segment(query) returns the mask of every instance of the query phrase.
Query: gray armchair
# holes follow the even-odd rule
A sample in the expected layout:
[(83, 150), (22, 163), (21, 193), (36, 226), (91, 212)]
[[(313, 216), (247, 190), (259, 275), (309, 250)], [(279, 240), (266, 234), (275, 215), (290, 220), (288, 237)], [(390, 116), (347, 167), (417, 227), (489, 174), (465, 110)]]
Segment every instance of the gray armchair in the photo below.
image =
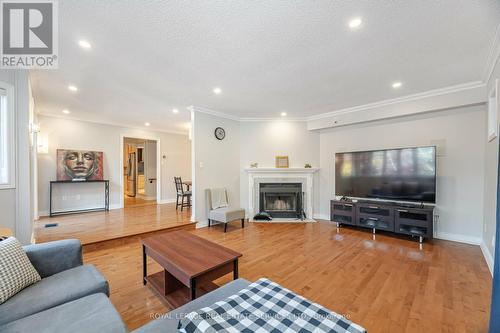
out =
[(211, 226), (212, 221), (217, 222), (224, 224), (224, 232), (228, 231), (227, 230), (227, 225), (230, 221), (241, 220), (241, 225), (244, 229), (245, 215), (245, 210), (241, 208), (237, 207), (232, 207), (229, 201), (227, 190), (223, 189), (225, 198), (225, 202), (227, 202), (227, 207), (217, 207), (212, 201), (212, 189), (206, 189), (206, 203), (208, 222), (208, 227), (212, 227)]

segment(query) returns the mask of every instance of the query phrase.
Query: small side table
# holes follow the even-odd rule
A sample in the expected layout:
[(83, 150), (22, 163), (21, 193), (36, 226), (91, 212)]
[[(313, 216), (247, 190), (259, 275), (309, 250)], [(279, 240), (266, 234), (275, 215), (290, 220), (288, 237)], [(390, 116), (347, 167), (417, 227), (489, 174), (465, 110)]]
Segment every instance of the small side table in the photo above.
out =
[(0, 241), (5, 238), (12, 236), (13, 236), (12, 230), (8, 228), (2, 227), (0, 227)]
[[(103, 211), (109, 211), (109, 180), (95, 180), (77, 181), (67, 180), (65, 181), (50, 181), (49, 207), (49, 216), (51, 217), (57, 215), (78, 213), (80, 212)], [(52, 206), (52, 198), (53, 186), (59, 184), (87, 184), (90, 183), (104, 183), (104, 206), (100, 208), (90, 209), (82, 209), (67, 211), (62, 211), (54, 212)]]

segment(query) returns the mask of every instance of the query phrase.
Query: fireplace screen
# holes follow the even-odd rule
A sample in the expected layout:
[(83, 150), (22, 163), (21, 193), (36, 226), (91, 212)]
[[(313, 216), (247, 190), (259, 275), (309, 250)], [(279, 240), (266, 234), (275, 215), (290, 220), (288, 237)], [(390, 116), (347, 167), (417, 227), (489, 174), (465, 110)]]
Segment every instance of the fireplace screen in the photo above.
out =
[(259, 212), (268, 212), (272, 217), (285, 218), (297, 218), (301, 216), (301, 212), (303, 212), (302, 199), (302, 183), (261, 183), (259, 188), (260, 200)]
[(296, 194), (283, 194), (283, 195), (271, 193), (266, 193), (264, 196), (264, 207), (267, 212), (274, 211), (297, 211), (297, 198)]

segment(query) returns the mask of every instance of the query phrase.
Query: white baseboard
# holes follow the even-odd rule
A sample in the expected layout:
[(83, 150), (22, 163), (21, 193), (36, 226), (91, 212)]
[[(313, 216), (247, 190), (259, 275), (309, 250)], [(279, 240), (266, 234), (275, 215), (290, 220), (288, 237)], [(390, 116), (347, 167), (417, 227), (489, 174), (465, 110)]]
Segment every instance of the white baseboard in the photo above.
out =
[(483, 240), (480, 244), (480, 247), (491, 274), (493, 276), (494, 259), (488, 248), (484, 242)]
[(158, 202), (158, 204), (160, 204), (175, 203), (176, 201), (176, 199), (174, 198), (172, 199), (163, 199)]
[(328, 221), (330, 220), (330, 216), (325, 214), (313, 214), (313, 219), (327, 220)]
[[(208, 220), (204, 220), (206, 221), (197, 222), (196, 225), (196, 229), (205, 228), (203, 227), (208, 227)], [(212, 227), (214, 225), (220, 224), (223, 222), (212, 221), (211, 223)]]
[(208, 220), (203, 220), (205, 221), (200, 221), (196, 223), (196, 229), (205, 228), (203, 227), (208, 227)]
[(480, 245), (482, 242), (482, 238), (478, 237), (474, 237), (458, 234), (454, 234), (442, 232), (437, 232), (434, 238), (445, 240), (452, 241), (469, 244), (474, 245)]
[[(459, 234), (455, 234), (443, 232), (437, 232), (434, 238), (439, 239), (457, 242), (469, 244), (474, 245), (481, 245), (482, 241), (482, 238), (478, 237), (473, 237)], [(326, 220), (328, 221), (330, 220), (330, 216), (323, 214), (314, 214), (314, 219)]]
[[(44, 210), (38, 212), (39, 217), (45, 217), (49, 216), (49, 212), (48, 210)], [(109, 209), (112, 210), (123, 208), (119, 205), (121, 204), (110, 204)], [(94, 207), (90, 206), (92, 207), (88, 207), (76, 208), (79, 209), (98, 209), (102, 207)], [(70, 210), (72, 209), (67, 209)]]

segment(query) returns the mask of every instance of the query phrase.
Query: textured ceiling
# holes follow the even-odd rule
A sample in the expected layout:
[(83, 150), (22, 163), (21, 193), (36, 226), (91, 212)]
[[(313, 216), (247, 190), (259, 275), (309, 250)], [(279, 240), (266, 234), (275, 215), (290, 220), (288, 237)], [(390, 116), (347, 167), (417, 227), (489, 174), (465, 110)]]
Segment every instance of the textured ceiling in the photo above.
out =
[[(470, 1), (466, 0), (346, 1), (249, 1), (245, 0), (209, 1), (131, 1), (59, 0), (59, 69), (51, 71), (32, 71), (35, 99), (40, 113), (61, 115), (61, 109), (71, 109), (71, 117), (100, 122), (142, 126), (146, 120), (151, 123), (151, 128), (172, 131), (185, 131), (189, 116), (186, 106), (196, 105), (241, 117), (277, 117), (281, 111), (287, 111), (290, 117), (305, 117), (340, 109), (468, 82), (481, 80), (500, 17), (500, 0)], [(362, 27), (352, 32), (347, 26), (348, 19), (360, 15), (363, 19)], [(86, 51), (79, 48), (77, 42), (81, 37), (91, 42), (92, 50)], [(397, 80), (404, 82), (401, 89), (393, 90), (390, 83)], [(77, 93), (70, 93), (66, 87), (71, 83), (80, 87)], [(216, 85), (224, 91), (218, 96), (211, 92)], [(171, 114), (172, 107), (181, 110), (178, 115)]]

